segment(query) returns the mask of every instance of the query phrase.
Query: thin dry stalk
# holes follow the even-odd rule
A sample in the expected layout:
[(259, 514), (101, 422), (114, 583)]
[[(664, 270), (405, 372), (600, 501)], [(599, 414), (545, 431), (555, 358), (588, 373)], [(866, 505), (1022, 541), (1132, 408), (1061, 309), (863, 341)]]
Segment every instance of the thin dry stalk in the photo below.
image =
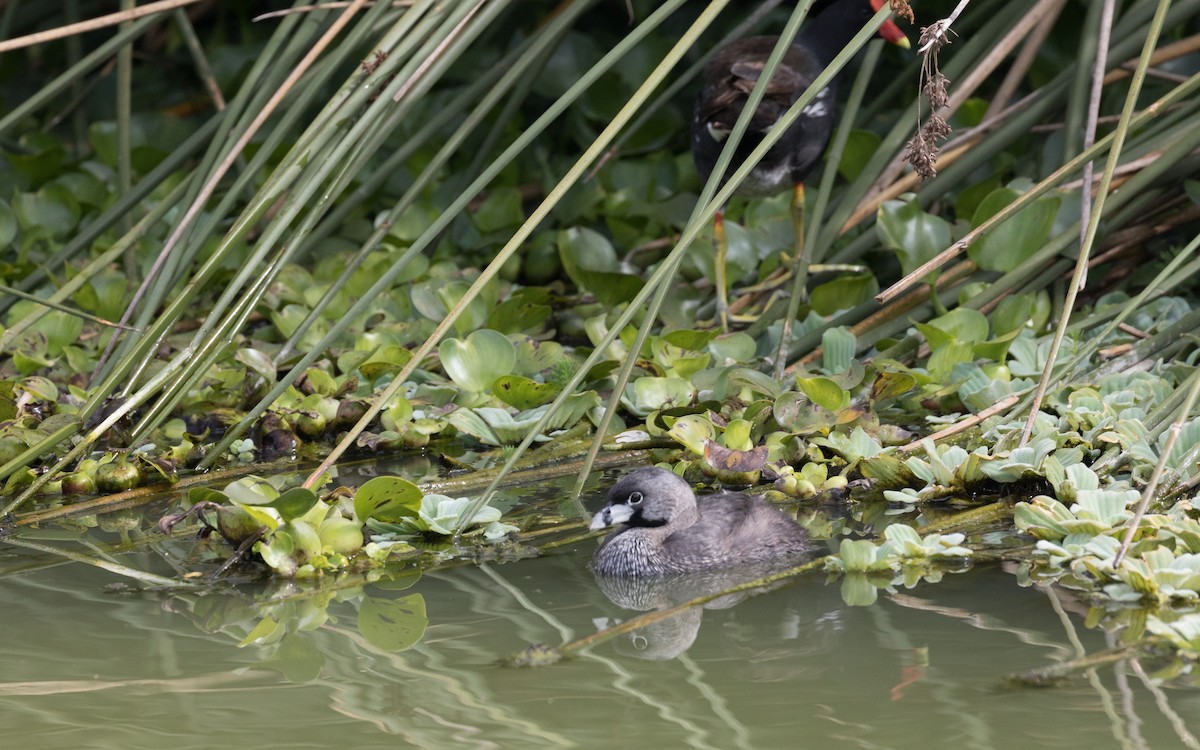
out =
[(146, 16), (164, 12), (200, 2), (200, 0), (160, 0), (147, 5), (44, 31), (0, 42), (0, 53), (35, 45), (116, 25)]

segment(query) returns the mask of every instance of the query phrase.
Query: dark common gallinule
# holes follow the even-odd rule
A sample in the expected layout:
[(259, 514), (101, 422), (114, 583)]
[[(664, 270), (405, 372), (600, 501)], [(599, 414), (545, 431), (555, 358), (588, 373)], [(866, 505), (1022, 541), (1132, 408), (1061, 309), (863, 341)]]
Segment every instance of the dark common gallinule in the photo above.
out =
[[(818, 0), (812, 10), (813, 16), (806, 21), (778, 67), (734, 155), (730, 171), (747, 158), (764, 136), (886, 0)], [(727, 137), (741, 113), (779, 37), (759, 36), (739, 39), (719, 49), (706, 64), (702, 74), (703, 85), (695, 107), (691, 131), (691, 149), (698, 172), (704, 181), (709, 177)], [(740, 185), (737, 193), (751, 198), (772, 195), (793, 186), (792, 212), (797, 234), (797, 259), (802, 248), (803, 222), (803, 181), (820, 160), (834, 128), (837, 81), (836, 77), (807, 107)], [(726, 247), (721, 212), (717, 213), (714, 231), (717, 248), (716, 270), (718, 293), (718, 315), (722, 328), (727, 328), (727, 292), (725, 274)], [(907, 49), (908, 40), (892, 20), (886, 20), (878, 32), (884, 39)]]

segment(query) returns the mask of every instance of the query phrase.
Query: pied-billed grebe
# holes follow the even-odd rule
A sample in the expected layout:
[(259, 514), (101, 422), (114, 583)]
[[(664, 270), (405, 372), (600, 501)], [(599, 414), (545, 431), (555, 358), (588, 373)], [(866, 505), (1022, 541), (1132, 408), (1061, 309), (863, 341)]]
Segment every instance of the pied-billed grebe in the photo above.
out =
[(636, 471), (618, 482), (609, 492), (607, 505), (592, 518), (591, 529), (618, 526), (597, 552), (591, 565), (598, 574), (614, 576), (639, 577), (664, 576), (748, 564), (755, 564), (804, 556), (812, 547), (806, 532), (793, 520), (763, 500), (739, 493), (722, 493), (697, 499), (688, 483), (668, 470), (652, 467)]

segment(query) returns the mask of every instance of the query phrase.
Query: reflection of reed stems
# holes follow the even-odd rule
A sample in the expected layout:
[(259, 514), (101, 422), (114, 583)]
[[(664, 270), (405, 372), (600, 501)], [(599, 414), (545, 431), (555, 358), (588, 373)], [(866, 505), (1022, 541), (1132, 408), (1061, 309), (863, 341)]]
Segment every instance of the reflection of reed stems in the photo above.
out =
[(138, 580), (148, 585), (170, 588), (194, 588), (198, 583), (188, 580), (169, 578), (138, 570), (107, 560), (74, 551), (10, 536), (3, 539), (4, 543), (66, 558), (72, 561), (87, 564), (107, 571)]
[(1134, 646), (1126, 646), (1111, 649), (1041, 668), (1010, 674), (1006, 679), (1023, 687), (1050, 687), (1074, 673), (1114, 663), (1138, 655), (1138, 649)]
[(1183, 719), (1171, 707), (1164, 691), (1148, 677), (1138, 659), (1134, 658), (1130, 662), (1130, 666), (1148, 691), (1154, 696), (1156, 704), (1160, 711), (1168, 720), (1184, 745), (1195, 750), (1200, 750), (1200, 744), (1195, 736), (1190, 732)]

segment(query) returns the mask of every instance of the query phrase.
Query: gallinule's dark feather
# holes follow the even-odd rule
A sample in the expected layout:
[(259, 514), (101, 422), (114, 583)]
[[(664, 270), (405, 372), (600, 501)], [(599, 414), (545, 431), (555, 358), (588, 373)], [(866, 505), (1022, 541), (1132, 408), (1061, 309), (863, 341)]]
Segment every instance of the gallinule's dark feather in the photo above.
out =
[[(827, 0), (814, 6), (814, 16), (806, 22), (778, 67), (735, 152), (730, 171), (746, 159), (767, 133), (886, 0)], [(779, 37), (761, 36), (737, 40), (717, 50), (702, 71), (702, 88), (696, 103), (691, 131), (691, 149), (700, 178), (708, 180), (726, 139), (740, 115)], [(835, 124), (836, 77), (808, 106), (739, 186), (738, 193), (752, 197), (772, 195), (792, 186), (796, 189), (793, 208), (798, 233), (802, 226), (802, 182), (821, 159)], [(725, 327), (724, 238), (718, 233), (718, 312)], [(905, 47), (908, 41), (893, 21), (887, 20), (878, 33), (887, 40)]]

